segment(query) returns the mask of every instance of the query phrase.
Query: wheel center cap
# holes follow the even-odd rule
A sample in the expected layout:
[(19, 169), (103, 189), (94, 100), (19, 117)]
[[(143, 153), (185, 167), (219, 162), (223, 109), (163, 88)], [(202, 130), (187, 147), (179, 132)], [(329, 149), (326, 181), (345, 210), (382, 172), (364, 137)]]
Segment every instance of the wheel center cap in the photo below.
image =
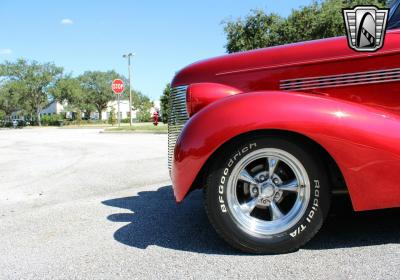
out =
[(270, 185), (265, 185), (267, 186), (263, 187), (262, 195), (265, 197), (269, 198), (273, 196), (275, 192), (275, 190), (274, 186)]

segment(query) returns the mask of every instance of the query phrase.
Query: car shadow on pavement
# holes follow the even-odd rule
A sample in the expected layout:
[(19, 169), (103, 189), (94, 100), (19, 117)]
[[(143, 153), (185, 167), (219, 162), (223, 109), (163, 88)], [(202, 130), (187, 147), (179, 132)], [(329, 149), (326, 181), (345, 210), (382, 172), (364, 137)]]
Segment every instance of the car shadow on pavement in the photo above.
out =
[(347, 195), (346, 197), (336, 197), (333, 201), (330, 214), (326, 220), (322, 229), (310, 243), (304, 249), (324, 249), (349, 248), (371, 246), (390, 244), (400, 244), (400, 208), (387, 209), (361, 212), (354, 212), (352, 208), (350, 199)]
[[(103, 201), (104, 205), (128, 210), (128, 212), (113, 214), (107, 217), (110, 221), (124, 223), (114, 234), (115, 240), (126, 245), (142, 249), (153, 245), (177, 250), (213, 254), (238, 254), (238, 252), (230, 247), (219, 238), (209, 223), (203, 207), (201, 190), (192, 193), (180, 204), (175, 203), (171, 186), (165, 186), (153, 191), (143, 191), (134, 196), (114, 199)], [(393, 209), (356, 213), (351, 210), (350, 202), (345, 199), (335, 199), (331, 213), (327, 219), (324, 226), (314, 239), (306, 245), (304, 249), (314, 250), (357, 247), (378, 245), (394, 243), (400, 243), (400, 209)]]
[(102, 202), (103, 204), (124, 209), (129, 211), (123, 213), (113, 214), (107, 217), (112, 222), (130, 223), (119, 228), (114, 234), (114, 239), (126, 245), (144, 249), (152, 245), (178, 250), (215, 254), (237, 254), (237, 251), (233, 250), (218, 237), (209, 223), (203, 207), (203, 200), (201, 191), (192, 192), (182, 203), (176, 204), (171, 186), (164, 186), (155, 191), (143, 191), (138, 193), (137, 196), (113, 199)]

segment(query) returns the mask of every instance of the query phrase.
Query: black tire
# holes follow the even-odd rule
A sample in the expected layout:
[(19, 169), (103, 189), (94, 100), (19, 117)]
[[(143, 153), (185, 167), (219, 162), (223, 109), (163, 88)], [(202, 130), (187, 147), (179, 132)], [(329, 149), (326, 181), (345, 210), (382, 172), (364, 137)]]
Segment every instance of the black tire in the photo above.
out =
[[(315, 236), (320, 229), (328, 213), (330, 205), (330, 189), (328, 175), (323, 163), (314, 148), (308, 145), (297, 143), (286, 137), (276, 136), (261, 137), (257, 136), (244, 139), (231, 143), (219, 152), (214, 164), (208, 173), (206, 185), (204, 191), (204, 202), (206, 211), (210, 221), (218, 234), (233, 247), (247, 253), (268, 254), (276, 254), (292, 252), (297, 250)], [(232, 211), (227, 203), (227, 184), (234, 168), (242, 158), (258, 149), (266, 148), (280, 149), (294, 156), (303, 166), (309, 178), (310, 196), (308, 203), (304, 203), (305, 211), (297, 223), (285, 231), (270, 235), (256, 236), (243, 229), (234, 218)], [(237, 151), (246, 151), (241, 153)]]

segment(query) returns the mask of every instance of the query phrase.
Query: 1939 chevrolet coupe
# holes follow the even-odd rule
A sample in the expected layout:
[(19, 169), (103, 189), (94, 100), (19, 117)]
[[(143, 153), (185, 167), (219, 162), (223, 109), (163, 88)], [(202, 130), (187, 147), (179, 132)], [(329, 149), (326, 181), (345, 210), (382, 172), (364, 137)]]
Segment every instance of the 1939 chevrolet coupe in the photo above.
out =
[(331, 194), (348, 192), (355, 210), (360, 211), (400, 206), (400, 11), (398, 0), (389, 14), (388, 29), (383, 48), (375, 52), (357, 52), (349, 48), (346, 37), (330, 38), (233, 54), (198, 62), (183, 69), (175, 77), (172, 83), (169, 124), (169, 165), (176, 201), (180, 203), (192, 189), (203, 188), (205, 208), (210, 221), (218, 233), (235, 248), (251, 253), (282, 253), (296, 250), (310, 240), (320, 229), (330, 207)]

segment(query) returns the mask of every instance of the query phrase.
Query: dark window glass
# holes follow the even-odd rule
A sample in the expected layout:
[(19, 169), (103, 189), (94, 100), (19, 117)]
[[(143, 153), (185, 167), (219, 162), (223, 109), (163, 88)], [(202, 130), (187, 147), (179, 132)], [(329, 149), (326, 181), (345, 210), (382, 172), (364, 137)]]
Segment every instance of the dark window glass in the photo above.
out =
[(400, 1), (396, 1), (392, 6), (391, 9), (396, 9), (394, 12), (392, 11), (389, 13), (392, 14), (390, 19), (388, 25), (387, 29), (391, 29), (400, 28)]

